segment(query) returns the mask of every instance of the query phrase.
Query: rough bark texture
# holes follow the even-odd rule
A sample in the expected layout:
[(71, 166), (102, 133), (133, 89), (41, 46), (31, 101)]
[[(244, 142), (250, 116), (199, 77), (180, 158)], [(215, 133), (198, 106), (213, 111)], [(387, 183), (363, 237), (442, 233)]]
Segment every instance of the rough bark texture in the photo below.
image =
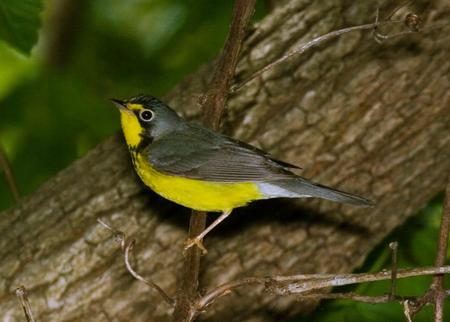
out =
[[(347, 35), (318, 49), (291, 60), (254, 81), (231, 97), (224, 127), (229, 134), (266, 149), (279, 158), (303, 166), (302, 174), (319, 182), (377, 199), (377, 206), (372, 209), (360, 209), (328, 202), (279, 200), (259, 202), (238, 211), (208, 237), (205, 243), (209, 251), (202, 264), (201, 283), (206, 288), (243, 276), (304, 273), (349, 272), (359, 265), (374, 246), (393, 229), (402, 223), (443, 188), (450, 168), (450, 72), (448, 32), (437, 32), (400, 39), (380, 45), (361, 32)], [(24, 319), (13, 290), (20, 285), (28, 287), (35, 316), (42, 321), (164, 321), (168, 319), (168, 307), (152, 290), (132, 278), (125, 270), (121, 251), (108, 232), (95, 222), (98, 217), (138, 239), (134, 253), (137, 270), (174, 294), (182, 260), (182, 244), (186, 236), (188, 212), (158, 197), (143, 187), (134, 173), (125, 147), (119, 135), (101, 144), (87, 155), (57, 175), (15, 208), (0, 214), (0, 315), (4, 321), (20, 321)], [(368, 1), (291, 1), (279, 6), (257, 25), (246, 41), (237, 79), (241, 79), (279, 57), (295, 46), (313, 37), (344, 26), (368, 22), (373, 18), (376, 4)], [(260, 293), (254, 289), (245, 289), (218, 301), (201, 318), (210, 321), (273, 321), (295, 313), (309, 311), (314, 304)], [(200, 112), (195, 103), (196, 95), (203, 92), (211, 69), (207, 65), (168, 95), (172, 105), (187, 116), (199, 118)], [(427, 12), (436, 19), (449, 16), (449, 10), (429, 7)]]

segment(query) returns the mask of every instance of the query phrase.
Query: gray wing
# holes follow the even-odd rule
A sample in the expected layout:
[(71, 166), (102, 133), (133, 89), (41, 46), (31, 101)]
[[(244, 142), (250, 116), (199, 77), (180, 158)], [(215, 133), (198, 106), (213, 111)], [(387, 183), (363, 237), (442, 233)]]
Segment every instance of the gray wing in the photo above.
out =
[(156, 170), (168, 174), (209, 181), (224, 182), (236, 182), (263, 181), (293, 178), (294, 174), (287, 169), (295, 166), (273, 159), (266, 153), (256, 148), (191, 123), (187, 129), (170, 133), (154, 141), (146, 148), (146, 152), (152, 165)]

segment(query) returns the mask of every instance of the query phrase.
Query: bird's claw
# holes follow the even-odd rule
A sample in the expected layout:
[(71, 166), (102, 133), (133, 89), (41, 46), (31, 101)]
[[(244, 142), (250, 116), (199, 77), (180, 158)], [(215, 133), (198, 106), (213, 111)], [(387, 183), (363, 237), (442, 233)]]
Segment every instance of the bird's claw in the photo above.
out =
[(203, 244), (202, 239), (196, 237), (194, 238), (188, 238), (184, 243), (184, 251), (186, 252), (187, 250), (195, 245), (196, 246), (200, 249), (203, 255), (207, 254), (207, 250)]

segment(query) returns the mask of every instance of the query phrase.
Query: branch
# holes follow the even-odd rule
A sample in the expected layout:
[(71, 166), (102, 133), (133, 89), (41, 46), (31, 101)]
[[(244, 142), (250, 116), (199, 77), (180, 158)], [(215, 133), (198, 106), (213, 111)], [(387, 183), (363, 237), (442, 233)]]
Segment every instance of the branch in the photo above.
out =
[(19, 201), (20, 197), (19, 191), (14, 177), (12, 171), (8, 158), (4, 149), (1, 143), (0, 144), (0, 166), (3, 171), (8, 188), (10, 191), (13, 198), (16, 203)]
[[(292, 50), (280, 58), (260, 69), (244, 80), (240, 83), (232, 86), (231, 91), (233, 93), (240, 89), (251, 81), (260, 76), (267, 71), (283, 63), (287, 60), (294, 56), (300, 55), (307, 51), (320, 45), (332, 39), (338, 38), (344, 34), (356, 31), (371, 30), (373, 31), (374, 40), (380, 43), (383, 41), (397, 37), (420, 32), (426, 32), (445, 27), (448, 23), (433, 25), (426, 29), (421, 30), (422, 20), (417, 14), (410, 13), (403, 19), (393, 20), (392, 17), (396, 11), (408, 4), (406, 3), (403, 5), (395, 9), (389, 14), (385, 20), (379, 22), (379, 10), (377, 10), (375, 22), (356, 26), (349, 27), (333, 31), (313, 39), (299, 46), (299, 48)], [(389, 34), (383, 34), (378, 31), (379, 27), (387, 25), (393, 25), (395, 24), (403, 24), (410, 29), (405, 31)]]
[(405, 300), (403, 303), (404, 310), (404, 314), (406, 318), (407, 322), (412, 322), (411, 312), (410, 311), (410, 307), (411, 307), (408, 300)]
[(333, 31), (313, 39), (310, 41), (299, 46), (300, 47), (289, 52), (283, 56), (259, 70), (246, 79), (240, 83), (235, 85), (231, 89), (233, 93), (235, 92), (251, 81), (260, 76), (267, 71), (283, 63), (287, 60), (294, 56), (300, 55), (308, 50), (318, 46), (332, 39), (334, 39), (344, 34), (355, 31), (366, 30), (372, 30), (377, 27), (383, 25), (387, 24), (398, 23), (402, 21), (384, 21), (367, 24), (345, 28), (338, 30)]
[[(256, 0), (236, 0), (234, 7), (232, 20), (228, 36), (223, 49), (216, 65), (215, 71), (208, 90), (201, 99), (200, 102), (204, 111), (204, 124), (214, 130), (218, 130), (220, 126), (220, 122), (228, 95), (230, 85), (234, 76), (239, 54), (248, 24), (253, 13)], [(184, 262), (183, 274), (180, 289), (177, 297), (176, 304), (173, 316), (174, 321), (192, 321), (198, 313), (195, 303), (198, 297), (197, 291), (198, 287), (198, 279), (200, 264), (200, 250), (196, 247), (191, 247), (187, 252)], [(193, 238), (200, 234), (205, 228), (206, 224), (206, 213), (193, 211), (191, 215), (189, 227), (189, 238)]]
[(27, 322), (34, 322), (35, 320), (32, 313), (31, 306), (28, 299), (27, 292), (26, 288), (23, 286), (18, 287), (15, 292), (19, 300), (23, 310)]
[(351, 300), (371, 304), (380, 304), (394, 302), (398, 302), (404, 304), (405, 302), (409, 302), (417, 298), (415, 297), (401, 296), (397, 296), (391, 297), (391, 294), (383, 295), (377, 295), (373, 296), (369, 295), (361, 295), (354, 292), (347, 292), (343, 293), (318, 293), (302, 294), (301, 297), (302, 299), (325, 300)]
[[(449, 233), (450, 223), (450, 177), (449, 175), (448, 184), (446, 190), (444, 206), (440, 226), (440, 227), (437, 256), (436, 255), (435, 265), (436, 267), (444, 265), (447, 253)], [(444, 301), (447, 295), (444, 289), (444, 275), (438, 275), (433, 278), (433, 280), (431, 288), (436, 292), (435, 303), (435, 322), (444, 322)]]
[[(435, 322), (443, 322), (444, 310), (444, 299), (450, 295), (448, 290), (445, 290), (443, 285), (444, 281), (443, 275), (440, 274), (433, 277), (433, 280), (428, 290), (423, 296), (411, 301), (407, 305), (409, 306), (408, 311), (411, 317), (413, 317), (426, 305), (430, 303), (435, 303)], [(438, 267), (444, 265), (446, 257), (448, 244), (450, 221), (450, 175), (449, 178), (446, 190), (446, 194), (443, 212), (441, 220), (437, 254), (435, 262), (435, 266)]]
[(97, 219), (97, 222), (110, 231), (113, 235), (115, 239), (119, 242), (122, 249), (124, 253), (124, 259), (125, 265), (130, 274), (136, 279), (146, 284), (157, 291), (165, 301), (169, 305), (173, 306), (175, 303), (174, 299), (169, 296), (161, 287), (154, 282), (150, 280), (145, 279), (134, 270), (131, 265), (129, 261), (130, 253), (136, 241), (135, 239), (128, 240), (125, 234), (121, 231), (113, 228), (101, 220), (102, 219)]
[(207, 92), (201, 99), (201, 104), (204, 110), (204, 117), (203, 121), (205, 125), (217, 131), (220, 127), (220, 122), (225, 108), (225, 104), (228, 97), (229, 91), (235, 72), (238, 61), (240, 51), (248, 24), (253, 13), (256, 0), (236, 0), (231, 24), (229, 34), (216, 66), (213, 78), (210, 84)]
[[(345, 274), (336, 275), (332, 274), (311, 274), (288, 276), (262, 277), (255, 277), (247, 278), (224, 284), (212, 290), (200, 299), (198, 303), (199, 309), (203, 309), (215, 301), (219, 297), (229, 294), (236, 289), (244, 286), (255, 285), (260, 285), (264, 286), (264, 291), (281, 295), (299, 295), (308, 297), (317, 296), (324, 297), (329, 296), (324, 294), (305, 294), (309, 292), (320, 290), (325, 288), (385, 280), (392, 279), (392, 271), (382, 271), (375, 273)], [(397, 278), (404, 278), (420, 276), (450, 273), (450, 266), (444, 266), (440, 267), (428, 267), (397, 270)], [(388, 294), (384, 301), (390, 301)], [(380, 301), (381, 298), (377, 296), (376, 301)], [(396, 301), (399, 297), (393, 297)], [(361, 298), (366, 297), (357, 295)]]
[(389, 296), (391, 299), (395, 298), (396, 290), (397, 270), (397, 260), (398, 246), (398, 242), (392, 242), (389, 244), (389, 248), (390, 248), (392, 252), (391, 265), (392, 266), (391, 273), (391, 287), (390, 291)]

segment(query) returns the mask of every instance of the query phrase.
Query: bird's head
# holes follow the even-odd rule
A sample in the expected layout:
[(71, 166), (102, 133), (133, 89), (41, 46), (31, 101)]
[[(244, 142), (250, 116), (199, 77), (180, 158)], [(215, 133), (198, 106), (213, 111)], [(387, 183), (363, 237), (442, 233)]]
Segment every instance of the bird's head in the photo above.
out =
[(141, 95), (125, 100), (111, 99), (118, 108), (120, 112), (122, 129), (127, 143), (131, 148), (137, 148), (143, 140), (152, 141), (165, 134), (178, 128), (184, 122), (176, 113), (176, 112), (163, 102), (152, 96), (146, 95)]

